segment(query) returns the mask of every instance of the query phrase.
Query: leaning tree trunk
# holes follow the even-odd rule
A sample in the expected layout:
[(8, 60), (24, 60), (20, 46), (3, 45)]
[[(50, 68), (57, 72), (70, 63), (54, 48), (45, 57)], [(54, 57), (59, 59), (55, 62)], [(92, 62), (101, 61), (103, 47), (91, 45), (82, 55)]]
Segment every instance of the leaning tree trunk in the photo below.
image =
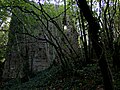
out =
[(90, 38), (91, 38), (93, 48), (94, 48), (96, 54), (99, 61), (99, 64), (103, 77), (104, 84), (105, 90), (111, 90), (115, 89), (113, 87), (112, 80), (112, 76), (106, 60), (105, 57), (104, 51), (103, 50), (103, 46), (99, 39), (98, 32), (98, 31), (100, 28), (99, 24), (94, 17), (93, 17), (88, 5), (87, 4), (86, 0), (78, 0), (77, 2), (79, 7), (81, 10), (83, 14), (89, 25)]

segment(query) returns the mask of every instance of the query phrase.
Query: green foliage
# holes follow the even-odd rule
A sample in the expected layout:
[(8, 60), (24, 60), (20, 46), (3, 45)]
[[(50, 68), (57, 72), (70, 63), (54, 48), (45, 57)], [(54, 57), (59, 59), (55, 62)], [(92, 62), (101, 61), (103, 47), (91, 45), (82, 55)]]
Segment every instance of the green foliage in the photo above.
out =
[(11, 19), (9, 17), (9, 12), (8, 12), (4, 9), (0, 9), (0, 61), (4, 61), (6, 49), (6, 47), (8, 39), (8, 34), (9, 24), (9, 20), (7, 19)]
[(19, 90), (24, 89), (22, 90), (27, 90), (31, 89), (32, 90), (39, 89), (43, 90), (41, 89), (59, 90), (59, 89), (70, 90), (72, 89), (79, 90), (87, 89), (92, 90), (97, 89), (95, 88), (99, 85), (102, 85), (103, 82), (102, 81), (101, 74), (99, 69), (98, 66), (94, 65), (89, 65), (80, 70), (76, 70), (73, 72), (74, 71), (63, 72), (59, 66), (54, 66), (51, 68), (49, 68), (45, 70), (35, 74), (34, 78), (31, 78), (28, 82), (22, 83), (19, 82), (19, 80), (12, 80), (6, 83), (4, 88), (2, 89), (5, 90), (17, 90), (15, 89)]
[(55, 80), (56, 74), (60, 72), (60, 67), (54, 67), (54, 66), (51, 68), (49, 68), (45, 70), (35, 74), (35, 77), (30, 79), (29, 82), (23, 83), (22, 84), (18, 82), (20, 81), (16, 80), (11, 80), (4, 85), (6, 86), (2, 89), (5, 90), (3, 89), (12, 90), (17, 90), (15, 89), (19, 90), (24, 89), (22, 90), (27, 90), (32, 89), (30, 90), (41, 89), (46, 89), (49, 84), (50, 84), (52, 80)]

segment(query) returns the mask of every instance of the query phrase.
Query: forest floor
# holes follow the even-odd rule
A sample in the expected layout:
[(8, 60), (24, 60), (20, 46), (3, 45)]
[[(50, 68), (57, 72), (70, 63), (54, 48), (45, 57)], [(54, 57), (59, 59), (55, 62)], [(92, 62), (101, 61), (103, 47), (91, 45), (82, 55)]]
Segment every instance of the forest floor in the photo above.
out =
[[(3, 87), (0, 88), (0, 90), (104, 90), (103, 87), (104, 89), (103, 83), (102, 76), (100, 72), (100, 70), (98, 66), (94, 64), (91, 64), (85, 67), (80, 70), (72, 70), (62, 71), (60, 67), (58, 66), (52, 66), (52, 67), (40, 72), (36, 73), (34, 77), (29, 79), (29, 81), (22, 83), (21, 82), (19, 79), (14, 79), (9, 81), (5, 83), (4, 83)], [(120, 73), (116, 73), (118, 74), (114, 74), (114, 80), (115, 78), (114, 84), (116, 88), (115, 90), (120, 90)]]

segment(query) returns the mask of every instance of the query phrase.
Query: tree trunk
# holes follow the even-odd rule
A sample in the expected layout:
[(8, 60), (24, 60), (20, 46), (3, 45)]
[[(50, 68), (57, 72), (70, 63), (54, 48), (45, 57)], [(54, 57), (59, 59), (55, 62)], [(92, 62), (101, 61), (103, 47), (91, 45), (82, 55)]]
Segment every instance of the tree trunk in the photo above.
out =
[(78, 0), (77, 3), (83, 14), (89, 25), (89, 29), (90, 35), (89, 35), (91, 39), (93, 48), (94, 48), (96, 54), (99, 61), (99, 65), (101, 70), (101, 72), (103, 76), (103, 78), (105, 90), (113, 90), (114, 88), (113, 89), (112, 76), (106, 60), (104, 55), (103, 46), (101, 42), (99, 40), (98, 31), (100, 28), (99, 24), (98, 23), (94, 17), (92, 16), (92, 12), (90, 10), (88, 5), (87, 4), (86, 0)]

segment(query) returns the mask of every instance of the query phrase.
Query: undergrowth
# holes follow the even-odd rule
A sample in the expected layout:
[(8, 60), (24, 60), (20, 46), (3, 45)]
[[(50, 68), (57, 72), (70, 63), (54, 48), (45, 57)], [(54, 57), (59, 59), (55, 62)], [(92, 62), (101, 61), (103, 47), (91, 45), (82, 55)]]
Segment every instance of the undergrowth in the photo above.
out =
[[(99, 67), (95, 64), (90, 64), (84, 67), (80, 70), (73, 69), (71, 70), (63, 71), (60, 66), (52, 66), (52, 67), (45, 70), (37, 73), (35, 76), (36, 77), (31, 78), (28, 82), (22, 83), (19, 82), (19, 80), (15, 79), (5, 83), (4, 85), (5, 86), (0, 89), (3, 90), (97, 90), (98, 86), (99, 87), (103, 88), (103, 84), (102, 75), (101, 75)], [(120, 75), (119, 73), (114, 75), (115, 81), (115, 86), (118, 88), (115, 90), (120, 90), (119, 83), (120, 85), (120, 78), (116, 78)]]

